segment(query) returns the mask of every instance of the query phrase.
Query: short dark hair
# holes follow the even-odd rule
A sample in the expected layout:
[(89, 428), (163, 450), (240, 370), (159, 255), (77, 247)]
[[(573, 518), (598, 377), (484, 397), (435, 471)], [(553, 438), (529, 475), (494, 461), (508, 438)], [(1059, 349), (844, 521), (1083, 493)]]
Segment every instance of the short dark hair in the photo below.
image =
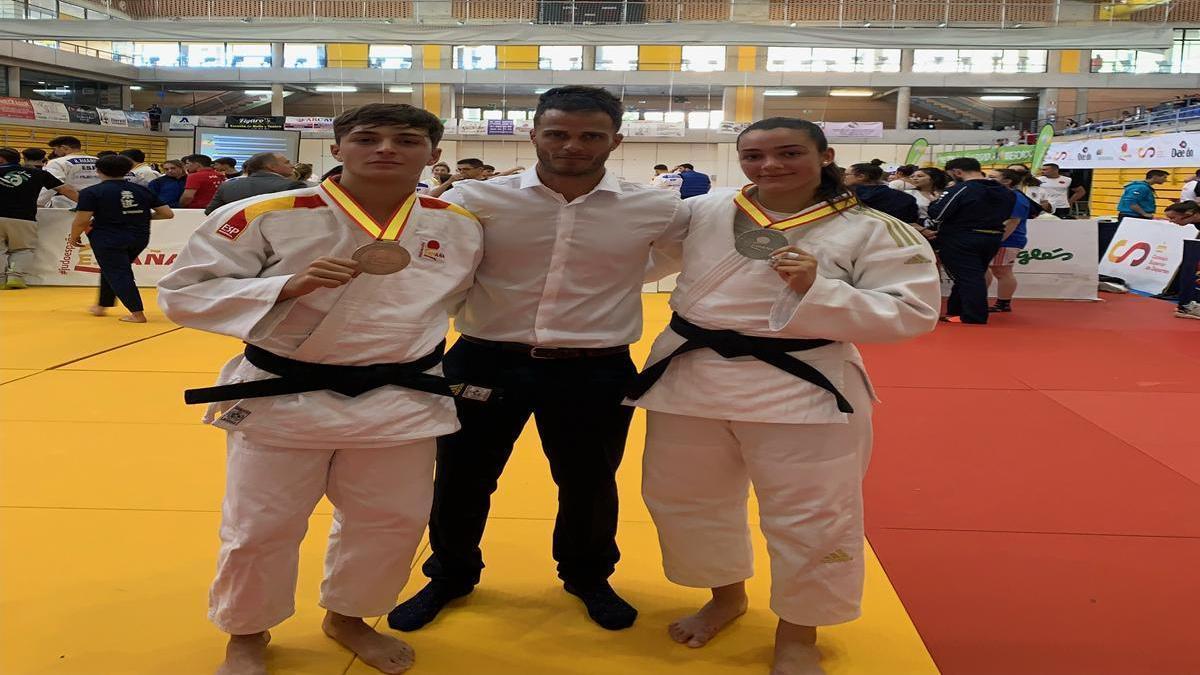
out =
[(1052, 167), (1056, 170), (1058, 170), (1061, 168), (1055, 163), (1044, 163), (1042, 168), (1048, 167)]
[(196, 163), (206, 167), (210, 167), (212, 163), (212, 159), (208, 156), (203, 154), (193, 154), (182, 157), (182, 161), (185, 163)]
[(614, 131), (619, 131), (623, 120), (624, 107), (620, 99), (604, 88), (578, 85), (570, 85), (551, 89), (540, 95), (534, 118), (535, 127), (547, 110), (558, 110), (566, 112), (603, 112), (611, 118)]
[(916, 170), (926, 174), (929, 178), (933, 189), (939, 191), (945, 191), (950, 179), (943, 170), (936, 167), (923, 167)]
[(482, 168), (485, 166), (481, 159), (475, 158), (467, 158), (463, 159), (459, 159), (456, 163), (456, 167), (460, 165), (465, 165), (469, 166), (474, 169)]
[(895, 172), (898, 175), (908, 177), (912, 175), (919, 167), (916, 165), (910, 164), (906, 164), (908, 165), (903, 165), (897, 168)]
[(126, 176), (133, 168), (134, 164), (133, 160), (125, 156), (114, 153), (98, 159), (96, 163), (96, 171), (102, 175), (111, 178), (117, 178)]
[(145, 154), (141, 149), (128, 149), (120, 152), (119, 154), (129, 158), (138, 164), (144, 163), (146, 159)]
[(980, 163), (977, 159), (969, 157), (959, 157), (949, 160), (945, 165), (945, 171), (949, 172), (954, 170), (958, 170), (970, 172), (982, 172), (982, 168)]
[(28, 148), (21, 151), (21, 156), (27, 161), (38, 161), (46, 159), (47, 154), (45, 150), (38, 148)]
[(1169, 172), (1162, 170), (1153, 169), (1146, 172), (1145, 177), (1147, 179), (1149, 179), (1160, 176), (1170, 176)]
[(177, 166), (182, 169), (183, 168), (183, 164), (182, 160), (169, 159), (163, 162), (161, 167), (165, 168), (168, 165), (173, 165)]
[(482, 169), (487, 170), (495, 171), (496, 169), (494, 166), (485, 164), (480, 168), (484, 168)]
[[(802, 132), (812, 140), (819, 152), (828, 150), (828, 142), (821, 127), (810, 121), (798, 118), (784, 117), (771, 117), (749, 124), (737, 137), (735, 147), (740, 147), (741, 139), (752, 131), (782, 129), (790, 129)], [(820, 181), (815, 196), (832, 205), (846, 194), (847, 189), (843, 181), (842, 171), (833, 161), (821, 168)]]
[(658, 164), (653, 167), (654, 170), (669, 170), (668, 166), (664, 164)]
[(444, 126), (440, 118), (428, 111), (406, 104), (371, 103), (342, 112), (333, 122), (335, 142), (340, 142), (341, 138), (349, 133), (357, 126), (373, 127), (390, 125), (405, 126), (426, 131), (433, 147), (437, 147), (444, 135)]
[(56, 137), (48, 141), (48, 147), (57, 147), (61, 145), (65, 145), (76, 150), (82, 148), (82, 143), (78, 138), (67, 135), (63, 136)]
[(102, 150), (97, 152), (95, 156), (98, 158), (102, 158), (110, 156), (114, 156), (118, 154), (116, 151), (108, 150)]
[(321, 177), (322, 182), (328, 179), (339, 176), (343, 173), (343, 165), (336, 165), (330, 169), (325, 172)]
[(883, 179), (883, 171), (880, 165), (872, 163), (856, 163), (849, 166), (850, 172), (860, 176), (871, 182), (877, 182)]
[(275, 158), (279, 153), (271, 152), (262, 152), (254, 155), (245, 161), (243, 168), (248, 175), (263, 170), (270, 164), (274, 162)]
[(682, 163), (677, 166), (679, 166), (687, 169), (690, 171), (694, 171), (695, 169), (694, 165), (693, 165), (689, 163)]
[(1200, 214), (1200, 205), (1195, 201), (1188, 200), (1174, 203), (1165, 208), (1165, 211), (1185, 213), (1186, 214)]
[(223, 164), (235, 169), (237, 166), (237, 161), (234, 157), (220, 157), (213, 160), (212, 164)]
[(0, 159), (3, 159), (7, 163), (18, 163), (21, 159), (21, 153), (14, 148), (10, 147), (0, 147)]

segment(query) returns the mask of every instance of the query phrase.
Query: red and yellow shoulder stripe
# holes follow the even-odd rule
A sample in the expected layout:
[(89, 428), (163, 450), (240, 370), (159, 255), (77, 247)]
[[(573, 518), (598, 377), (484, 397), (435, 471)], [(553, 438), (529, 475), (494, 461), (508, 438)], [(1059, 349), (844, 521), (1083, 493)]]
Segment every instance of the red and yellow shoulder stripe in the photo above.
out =
[(305, 208), (319, 208), (328, 206), (319, 195), (306, 195), (286, 196), (254, 202), (245, 208), (235, 213), (217, 228), (216, 234), (230, 240), (236, 240), (254, 220), (269, 212)]
[(427, 209), (448, 210), (452, 212), (469, 218), (479, 223), (479, 220), (477, 216), (461, 206), (434, 197), (426, 196), (420, 196), (419, 200), (422, 207)]

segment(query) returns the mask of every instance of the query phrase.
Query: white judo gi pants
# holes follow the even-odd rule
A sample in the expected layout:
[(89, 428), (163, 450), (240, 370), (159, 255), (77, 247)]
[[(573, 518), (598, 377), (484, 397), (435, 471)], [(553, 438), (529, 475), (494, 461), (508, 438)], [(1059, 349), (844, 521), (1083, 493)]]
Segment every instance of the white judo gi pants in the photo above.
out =
[(789, 424), (740, 422), (649, 411), (643, 474), (643, 495), (658, 530), (667, 578), (687, 587), (716, 588), (749, 579), (753, 574), (753, 556), (747, 510), (749, 487), (753, 484), (760, 508), (760, 526), (767, 540), (771, 571), (771, 609), (783, 620), (802, 626), (833, 625), (860, 617), (864, 572), (862, 483), (869, 460), (872, 441), (872, 400), (861, 377), (847, 377), (843, 392), (855, 410), (847, 424)]
[(223, 507), (217, 575), (210, 592), (210, 620), (225, 633), (242, 635), (265, 631), (293, 614), (300, 544), (307, 530), (309, 516), (324, 494), (335, 507), (326, 556), (320, 604), (328, 610), (351, 617), (380, 616), (390, 611), (408, 579), (411, 564), (430, 515), (436, 442), (432, 437), (382, 449), (321, 450), (282, 448), (255, 443), (237, 432), (228, 434), (227, 487)]

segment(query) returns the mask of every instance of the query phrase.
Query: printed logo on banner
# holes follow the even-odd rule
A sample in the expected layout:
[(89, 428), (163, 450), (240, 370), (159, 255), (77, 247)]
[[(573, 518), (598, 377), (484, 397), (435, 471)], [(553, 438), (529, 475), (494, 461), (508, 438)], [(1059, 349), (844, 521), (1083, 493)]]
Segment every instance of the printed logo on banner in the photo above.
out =
[[(102, 271), (88, 245), (78, 249), (68, 244), (64, 250), (63, 256), (57, 271), (61, 275), (66, 275), (69, 271), (98, 274)], [(173, 264), (179, 253), (153, 249), (148, 249), (141, 254), (131, 263), (135, 267), (168, 267)], [(75, 251), (78, 251), (78, 262), (72, 265), (72, 259)]]
[(436, 240), (431, 239), (421, 243), (420, 250), (420, 256), (438, 262), (444, 262), (445, 258), (440, 242)]
[(1187, 159), (1195, 156), (1194, 150), (1188, 147), (1188, 144), (1186, 140), (1181, 140), (1178, 144), (1177, 148), (1172, 148), (1170, 153), (1172, 158), (1178, 158)]
[(1121, 251), (1122, 248), (1128, 245), (1128, 241), (1122, 238), (1113, 244), (1107, 258), (1112, 262), (1120, 264), (1136, 254), (1141, 254), (1138, 258), (1130, 262), (1130, 267), (1137, 267), (1144, 263), (1151, 255), (1151, 247), (1149, 243), (1145, 242), (1138, 242)]

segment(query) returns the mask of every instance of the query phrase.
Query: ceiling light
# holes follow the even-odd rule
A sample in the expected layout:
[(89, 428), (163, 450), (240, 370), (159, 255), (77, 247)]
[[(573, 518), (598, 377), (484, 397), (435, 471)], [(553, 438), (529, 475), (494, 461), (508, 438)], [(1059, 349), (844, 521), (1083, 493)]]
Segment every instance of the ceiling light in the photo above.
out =
[(244, 93), (249, 96), (269, 96), (273, 95), (273, 90), (245, 90)]
[(937, 28), (945, 28), (947, 27), (947, 23), (946, 22), (942, 22), (937, 25)]
[(388, 87), (388, 93), (412, 93), (414, 88), (410, 85), (393, 85)]
[(36, 93), (46, 95), (66, 95), (71, 93), (71, 90), (67, 88), (59, 88), (57, 89), (33, 89), (33, 92)]
[(829, 92), (829, 96), (840, 97), (869, 97), (874, 95), (874, 91), (870, 89), (834, 89)]
[(794, 28), (798, 25), (797, 24), (796, 22), (792, 22), (789, 24), (789, 28)]
[(317, 85), (313, 89), (318, 92), (357, 92), (357, 87), (346, 85)]
[(870, 28), (871, 27), (871, 23), (868, 21), (867, 21), (862, 24), (862, 27), (866, 28)]
[(1020, 101), (1025, 100), (1030, 97), (1023, 95), (983, 95), (978, 98), (985, 101)]
[(546, 87), (544, 87), (534, 88), (533, 93), (538, 95), (546, 93), (550, 89)]
[(799, 96), (799, 91), (795, 89), (767, 89), (763, 91), (763, 96), (774, 96), (778, 97), (791, 96)]
[(133, 85), (132, 84), (129, 88), (133, 91), (139, 91), (143, 89), (141, 86)]

